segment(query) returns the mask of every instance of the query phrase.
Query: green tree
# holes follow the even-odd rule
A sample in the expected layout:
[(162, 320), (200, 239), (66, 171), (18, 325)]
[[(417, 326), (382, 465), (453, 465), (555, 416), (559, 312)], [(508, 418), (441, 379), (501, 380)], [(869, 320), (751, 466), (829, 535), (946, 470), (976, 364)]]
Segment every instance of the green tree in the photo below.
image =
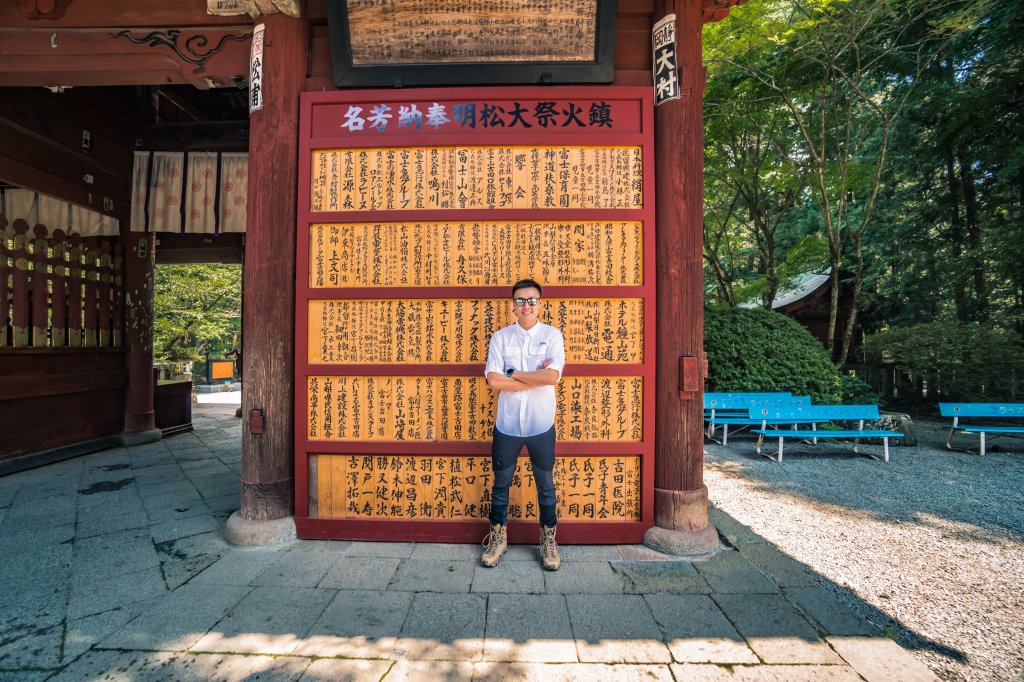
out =
[(228, 265), (176, 265), (157, 267), (155, 276), (154, 345), (154, 359), (158, 361), (179, 362), (198, 361), (207, 354), (219, 356), (232, 349), (240, 342), (241, 322), (241, 267)]

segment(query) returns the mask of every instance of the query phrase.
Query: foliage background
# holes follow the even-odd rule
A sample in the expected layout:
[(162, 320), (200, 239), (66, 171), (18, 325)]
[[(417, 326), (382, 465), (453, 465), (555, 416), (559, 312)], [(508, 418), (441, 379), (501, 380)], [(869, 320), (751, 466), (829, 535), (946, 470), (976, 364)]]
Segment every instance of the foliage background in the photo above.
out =
[[(709, 70), (705, 107), (705, 200), (704, 245), (706, 302), (731, 306), (750, 300), (768, 308), (790, 276), (807, 272), (849, 273), (845, 285), (856, 289), (858, 319), (850, 334), (917, 329), (917, 342), (930, 338), (926, 325), (942, 319), (958, 326), (957, 338), (973, 338), (979, 358), (1024, 347), (1024, 99), (1024, 2), (981, 0), (760, 0), (732, 8), (730, 17), (704, 28), (704, 56)], [(843, 330), (836, 324), (833, 360), (843, 366)], [(935, 345), (959, 363), (965, 356), (956, 349)], [(903, 360), (915, 373), (927, 364)]]
[(154, 311), (154, 361), (159, 362), (192, 362), (205, 360), (206, 355), (217, 359), (235, 348), (241, 349), (241, 300), (242, 268), (235, 265), (167, 265), (156, 267), (154, 291), (155, 300)]

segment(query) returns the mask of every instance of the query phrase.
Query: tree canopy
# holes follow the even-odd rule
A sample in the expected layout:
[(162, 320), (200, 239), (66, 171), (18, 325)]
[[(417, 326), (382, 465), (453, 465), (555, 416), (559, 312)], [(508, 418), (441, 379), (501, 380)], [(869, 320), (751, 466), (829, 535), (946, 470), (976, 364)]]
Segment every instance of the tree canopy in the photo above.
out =
[[(989, 0), (759, 0), (733, 9), (729, 18), (704, 28), (704, 52), (709, 75), (705, 104), (705, 198), (704, 251), (708, 302), (732, 305), (751, 299), (768, 308), (787, 279), (803, 272), (832, 270), (831, 351), (840, 365), (856, 328), (873, 331), (946, 319), (1011, 331), (1020, 342), (1024, 329), (1024, 125), (1021, 120), (1024, 73), (1024, 3)], [(855, 313), (841, 329), (836, 307), (841, 282), (853, 290)]]
[(154, 359), (159, 362), (187, 362), (201, 360), (207, 355), (218, 357), (229, 351), (241, 347), (241, 267), (229, 265), (175, 265), (157, 267), (155, 275), (154, 336)]

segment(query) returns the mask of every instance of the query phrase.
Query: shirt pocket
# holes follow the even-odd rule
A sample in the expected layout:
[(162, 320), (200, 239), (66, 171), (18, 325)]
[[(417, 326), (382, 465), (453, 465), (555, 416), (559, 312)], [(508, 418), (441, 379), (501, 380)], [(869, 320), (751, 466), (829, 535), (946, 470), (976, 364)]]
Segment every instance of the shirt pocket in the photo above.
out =
[(545, 352), (534, 352), (532, 350), (527, 355), (526, 361), (527, 369), (530, 370), (538, 370), (543, 369), (543, 362), (547, 357)]
[(505, 370), (510, 369), (514, 369), (522, 371), (524, 369), (521, 365), (521, 358), (519, 353), (509, 353), (507, 352), (502, 354), (503, 363), (503, 367)]

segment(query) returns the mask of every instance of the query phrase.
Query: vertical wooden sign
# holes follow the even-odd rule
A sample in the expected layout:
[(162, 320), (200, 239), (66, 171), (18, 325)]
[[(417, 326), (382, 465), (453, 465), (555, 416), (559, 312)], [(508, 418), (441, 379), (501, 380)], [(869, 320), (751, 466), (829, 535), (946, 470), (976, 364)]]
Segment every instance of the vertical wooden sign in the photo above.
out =
[[(648, 88), (582, 87), (557, 88), (520, 87), (303, 93), (301, 111), (297, 268), (295, 417), (296, 527), (301, 538), (476, 542), (483, 535), (490, 501), (490, 443), (496, 399), (482, 376), (488, 340), (494, 331), (513, 322), (510, 285), (527, 276), (544, 286), (544, 319), (565, 335), (567, 363), (558, 392), (556, 468), (561, 543), (638, 543), (653, 522), (654, 442), (654, 257), (653, 96)], [(536, 500), (528, 458), (522, 458), (511, 494), (509, 534), (512, 542), (537, 541)]]

